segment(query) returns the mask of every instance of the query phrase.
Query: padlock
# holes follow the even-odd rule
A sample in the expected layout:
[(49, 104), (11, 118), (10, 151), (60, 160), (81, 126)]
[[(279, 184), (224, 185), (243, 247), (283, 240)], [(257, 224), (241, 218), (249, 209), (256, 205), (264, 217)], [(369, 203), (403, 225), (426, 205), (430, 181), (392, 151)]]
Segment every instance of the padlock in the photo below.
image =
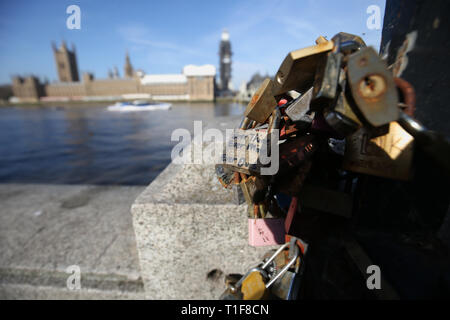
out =
[[(290, 237), (290, 239), (273, 254), (269, 259), (265, 260), (263, 265), (261, 267), (262, 270), (270, 270), (270, 266), (277, 262), (277, 258), (281, 254), (288, 254), (288, 258), (282, 266), (281, 264), (278, 268), (275, 264), (275, 272), (268, 274), (269, 278), (266, 284), (267, 289), (271, 288), (278, 281), (279, 281), (285, 276), (286, 272), (292, 268), (296, 272), (298, 272), (303, 262), (300, 258), (303, 257), (306, 252), (307, 244), (302, 242), (301, 240), (295, 237)], [(286, 252), (285, 250), (286, 248), (290, 249)]]
[(353, 98), (357, 108), (363, 119), (359, 120), (366, 120), (371, 126), (378, 127), (387, 124), (398, 119), (399, 115), (398, 103), (399, 101), (397, 89), (392, 74), (387, 68), (386, 64), (371, 47), (366, 47), (348, 56), (347, 68), (348, 68), (347, 74), (348, 82)]
[(269, 119), (268, 128), (268, 134), (272, 133), (275, 129), (279, 129), (281, 118), (281, 113), (279, 109), (280, 108), (275, 108), (272, 113)]
[(351, 34), (343, 32), (341, 32), (333, 36), (332, 41), (334, 42), (335, 46), (334, 50), (335, 52), (339, 52), (345, 55), (348, 55), (357, 51), (361, 49), (362, 48), (366, 47), (366, 45), (362, 38), (356, 35)]
[(294, 299), (298, 293), (298, 288), (293, 283), (294, 277), (291, 276), (291, 271), (296, 276), (301, 275), (304, 265), (302, 261), (307, 249), (308, 245), (299, 239), (294, 237), (286, 237), (286, 241), (275, 252), (271, 251), (265, 254), (262, 262), (248, 271), (237, 281), (235, 279), (227, 282), (227, 288), (219, 299), (234, 300), (242, 299), (247, 300), (257, 300), (271, 298), (275, 297), (287, 300)]
[(237, 205), (243, 204), (245, 202), (245, 198), (241, 187), (240, 186), (240, 180), (239, 173), (235, 172), (234, 173), (234, 178), (232, 184), (233, 199), (233, 203)]
[[(236, 284), (234, 288), (241, 291), (244, 296), (244, 300), (248, 300), (245, 298), (260, 299), (267, 297), (268, 290), (270, 290), (273, 285), (281, 280), (288, 270), (292, 269), (298, 272), (301, 261), (299, 259), (302, 254), (297, 242), (297, 238), (292, 237), (292, 239), (288, 242), (283, 242), (283, 245), (279, 248), (270, 256), (266, 254), (262, 263), (257, 267), (250, 269)], [(285, 259), (287, 253), (289, 259)], [(244, 283), (246, 284), (244, 289)]]
[(274, 96), (279, 96), (291, 90), (295, 90), (301, 93), (306, 92), (313, 84), (318, 63), (324, 54), (332, 50), (334, 45), (332, 41), (327, 41), (324, 37), (319, 37), (316, 41), (316, 45), (290, 52), (283, 61), (278, 70), (275, 76)]
[(339, 87), (340, 91), (333, 107), (328, 107), (323, 110), (323, 117), (326, 122), (333, 130), (341, 135), (342, 138), (353, 133), (363, 126), (362, 122), (359, 119), (353, 110), (348, 100), (351, 94), (350, 90), (347, 85), (345, 72), (340, 72)]
[(284, 243), (285, 230), (284, 229), (284, 218), (248, 218), (248, 235), (249, 245), (254, 246), (265, 246), (276, 245)]
[(228, 141), (227, 141), (223, 156), (224, 162), (223, 167), (231, 170), (249, 175), (259, 174), (262, 165), (258, 161), (263, 143), (267, 143), (268, 136), (267, 129), (250, 129), (244, 130), (240, 129), (236, 129)]
[(311, 158), (317, 149), (318, 145), (313, 134), (303, 136), (299, 137), (294, 140), (285, 142), (280, 145), (279, 149), (280, 158), (279, 173), (282, 174), (299, 165), (304, 164), (307, 160)]
[(273, 91), (274, 89), (274, 85), (272, 79), (266, 78), (256, 92), (255, 92), (244, 113), (245, 117), (246, 117), (259, 123), (264, 123), (268, 119), (272, 112), (277, 106), (277, 101), (275, 100)]
[(325, 120), (329, 126), (344, 137), (353, 133), (357, 131), (362, 125), (362, 124), (351, 108), (345, 95), (345, 92), (341, 92), (335, 104), (334, 108), (328, 108), (323, 111), (323, 115)]
[(251, 121), (248, 117), (244, 117), (241, 122), (239, 126), (239, 128), (244, 130), (248, 129), (252, 120)]
[(310, 105), (313, 94), (314, 88), (312, 87), (306, 91), (306, 92), (296, 99), (286, 108), (285, 112), (291, 121), (295, 123), (305, 123), (306, 126), (311, 124), (314, 117), (314, 112), (310, 113)]
[(334, 111), (339, 113), (356, 124), (358, 128), (362, 126), (363, 125), (349, 103), (349, 99), (348, 97), (350, 94), (348, 86), (346, 86), (345, 78), (344, 73), (343, 75), (340, 82), (341, 91), (334, 107)]
[(254, 271), (248, 275), (242, 283), (241, 291), (243, 296), (243, 300), (259, 300), (263, 299), (266, 294), (267, 296), (267, 291), (265, 282), (263, 277), (260, 272)]
[(389, 128), (389, 133), (378, 137), (372, 138), (371, 131), (366, 128), (362, 128), (347, 138), (344, 156), (343, 169), (360, 173), (401, 180), (409, 180), (411, 176), (414, 142), (414, 138), (407, 132), (395, 121), (390, 123)]
[(224, 188), (231, 188), (233, 180), (234, 180), (234, 172), (229, 168), (225, 167), (221, 164), (216, 164), (215, 167), (215, 172), (218, 179), (221, 184)]
[(328, 125), (332, 128), (343, 137), (347, 136), (357, 131), (359, 127), (357, 123), (351, 119), (334, 110), (325, 110), (324, 113), (324, 118)]
[(247, 179), (242, 179), (240, 183), (240, 187), (241, 187), (244, 198), (248, 206), (248, 216), (251, 216), (253, 209), (252, 195), (250, 194), (249, 185), (250, 184)]
[(248, 217), (250, 218), (254, 218), (254, 203), (253, 199), (255, 192), (259, 189), (265, 188), (264, 187), (260, 179), (259, 179), (255, 176), (251, 176), (247, 177), (247, 175), (240, 173), (241, 177), (240, 187), (241, 187), (245, 200), (248, 206)]
[(343, 57), (343, 53), (332, 51), (322, 56), (317, 69), (315, 76), (313, 88), (313, 96), (310, 105), (311, 110), (315, 111), (322, 110), (325, 108), (330, 106), (336, 99), (338, 92), (338, 86), (340, 78), (341, 66)]
[(298, 98), (301, 94), (298, 92), (294, 90), (289, 90), (291, 91), (286, 92), (286, 97), (287, 95), (290, 99), (294, 100)]
[(286, 271), (284, 275), (276, 282), (273, 285), (270, 293), (275, 296), (279, 299), (286, 300), (297, 300), (299, 288), (297, 283), (299, 283), (299, 279), (298, 274), (292, 271)]
[(296, 300), (299, 295), (299, 287), (301, 283), (301, 279), (304, 269), (303, 257), (305, 256), (307, 249), (307, 244), (295, 237), (287, 237), (287, 242), (289, 242), (289, 252), (283, 251), (277, 255), (277, 256), (269, 266), (274, 272), (268, 274), (270, 278), (274, 278), (276, 274), (285, 268), (291, 261), (295, 261), (293, 265), (284, 272), (269, 288), (271, 296), (274, 296), (279, 299), (286, 300)]

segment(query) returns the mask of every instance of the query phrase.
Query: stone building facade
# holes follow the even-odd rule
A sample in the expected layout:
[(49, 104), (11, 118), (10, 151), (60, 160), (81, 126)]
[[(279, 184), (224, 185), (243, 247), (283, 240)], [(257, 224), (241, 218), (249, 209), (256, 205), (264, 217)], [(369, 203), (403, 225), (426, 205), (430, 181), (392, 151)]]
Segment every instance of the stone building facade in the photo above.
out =
[(134, 74), (134, 71), (130, 61), (130, 59), (127, 51), (126, 55), (124, 69), (124, 76), (127, 78), (132, 78)]
[(72, 50), (68, 49), (64, 41), (63, 40), (61, 47), (58, 49), (55, 44), (52, 44), (53, 51), (59, 80), (61, 82), (75, 82), (79, 81), (79, 76), (77, 63), (76, 58), (75, 47), (72, 43)]
[(114, 77), (106, 79), (94, 79), (94, 75), (87, 73), (83, 74), (82, 82), (78, 80), (78, 72), (74, 46), (70, 52), (64, 42), (58, 50), (53, 44), (54, 56), (60, 82), (48, 84), (41, 84), (38, 78), (32, 76), (24, 78), (20, 77), (14, 77), (12, 82), (13, 94), (20, 101), (57, 100), (103, 100), (126, 99), (133, 96), (141, 96), (158, 100), (173, 101), (177, 100), (192, 101), (214, 101), (216, 69), (211, 65), (198, 66), (192, 65), (184, 66), (182, 74), (157, 74), (145, 75), (140, 72), (134, 72), (127, 52), (124, 67), (124, 78)]
[[(214, 89), (215, 67), (211, 65), (201, 66), (197, 66), (189, 65), (184, 68), (182, 74), (146, 75), (142, 77), (135, 77), (128, 79), (121, 78), (115, 79), (103, 79), (95, 80), (91, 74), (83, 74), (83, 82), (63, 82), (48, 84), (42, 87), (47, 98), (68, 98), (74, 100), (81, 100), (86, 97), (96, 97), (100, 99), (103, 97), (116, 97), (127, 95), (140, 95), (145, 94), (149, 95), (156, 100), (165, 100), (174, 101), (178, 100), (189, 101), (214, 101)], [(18, 97), (23, 96), (14, 94)]]
[(12, 90), (15, 97), (19, 98), (23, 101), (34, 101), (38, 100), (41, 96), (45, 95), (45, 89), (44, 85), (40, 83), (39, 78), (32, 76), (22, 77), (18, 76), (13, 78), (12, 85)]

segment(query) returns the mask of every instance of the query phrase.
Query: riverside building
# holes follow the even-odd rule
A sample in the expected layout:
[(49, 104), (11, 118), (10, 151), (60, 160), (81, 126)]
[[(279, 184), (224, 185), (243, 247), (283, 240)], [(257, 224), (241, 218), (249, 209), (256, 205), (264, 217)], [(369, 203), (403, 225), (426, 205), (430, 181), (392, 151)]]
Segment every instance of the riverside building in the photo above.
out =
[(180, 74), (145, 74), (141, 71), (134, 71), (128, 53), (126, 54), (123, 79), (117, 76), (104, 79), (96, 79), (92, 73), (84, 73), (80, 82), (78, 78), (78, 70), (74, 45), (70, 51), (63, 41), (60, 48), (53, 47), (55, 62), (60, 82), (50, 83), (42, 83), (37, 77), (31, 76), (23, 77), (15, 76), (12, 80), (13, 101), (19, 102), (52, 101), (74, 101), (111, 100), (149, 98), (157, 100), (175, 101), (179, 100), (188, 101), (214, 101), (216, 68), (212, 65), (205, 65), (201, 66), (191, 65), (185, 66)]

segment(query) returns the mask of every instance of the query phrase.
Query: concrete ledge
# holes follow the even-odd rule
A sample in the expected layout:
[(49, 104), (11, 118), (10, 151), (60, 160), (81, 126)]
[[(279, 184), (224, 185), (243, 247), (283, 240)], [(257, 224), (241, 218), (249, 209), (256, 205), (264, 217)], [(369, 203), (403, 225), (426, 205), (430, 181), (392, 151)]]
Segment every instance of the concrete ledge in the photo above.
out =
[[(243, 273), (256, 264), (271, 247), (252, 247), (248, 245), (246, 205), (236, 205), (232, 203), (232, 192), (222, 187), (215, 176), (214, 165), (177, 165), (172, 163), (154, 180), (136, 200), (131, 209), (146, 299), (217, 299), (225, 288), (223, 280), (226, 273)], [(222, 120), (214, 124), (217, 129), (233, 128), (239, 119), (232, 119), (227, 123)]]

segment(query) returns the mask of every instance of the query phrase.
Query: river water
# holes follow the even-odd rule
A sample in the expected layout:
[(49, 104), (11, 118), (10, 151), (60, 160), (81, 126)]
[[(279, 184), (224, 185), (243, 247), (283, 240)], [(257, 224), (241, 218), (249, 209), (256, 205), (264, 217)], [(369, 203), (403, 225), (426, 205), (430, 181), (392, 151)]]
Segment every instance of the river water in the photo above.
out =
[(21, 183), (137, 185), (148, 185), (170, 162), (171, 150), (178, 141), (171, 141), (171, 132), (177, 128), (185, 128), (193, 132), (193, 120), (207, 121), (218, 117), (244, 114), (245, 105), (233, 103), (174, 103), (169, 111), (109, 112), (105, 106), (37, 107), (0, 107), (0, 183), (14, 182)]

